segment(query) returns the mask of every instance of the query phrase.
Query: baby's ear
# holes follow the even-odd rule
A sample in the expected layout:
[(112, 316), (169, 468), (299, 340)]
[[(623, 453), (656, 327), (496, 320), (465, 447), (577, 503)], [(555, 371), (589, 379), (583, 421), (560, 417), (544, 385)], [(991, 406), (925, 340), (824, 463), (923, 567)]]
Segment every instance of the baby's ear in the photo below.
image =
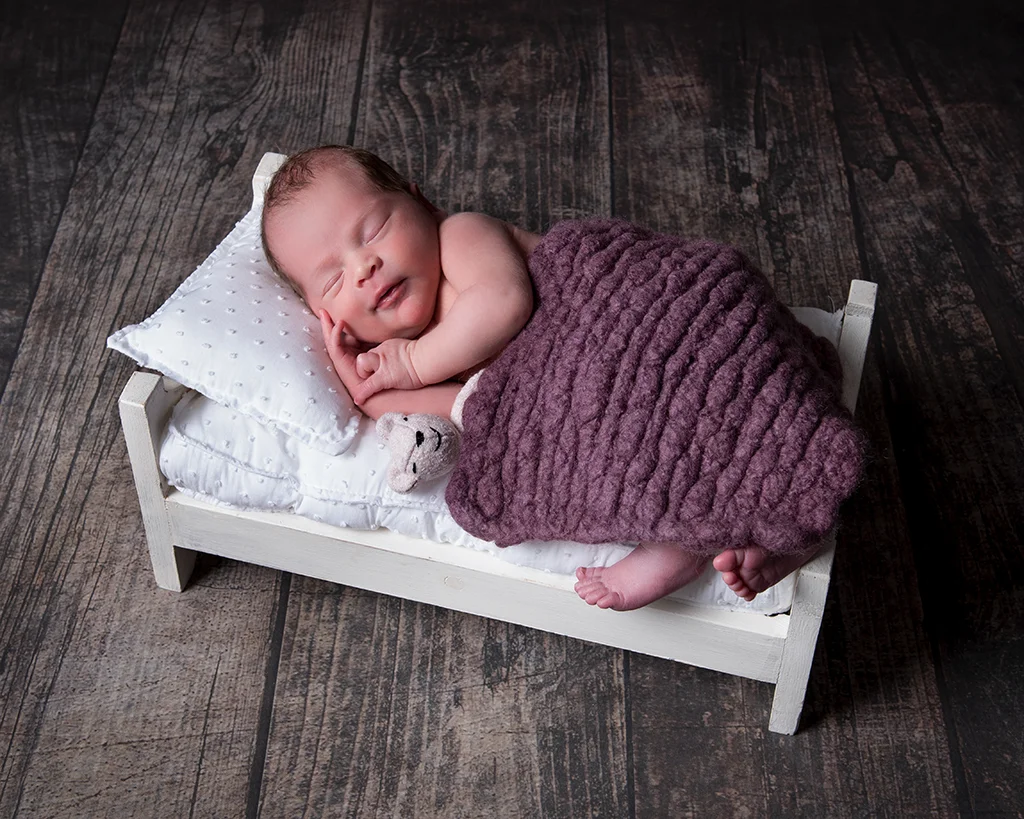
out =
[(413, 198), (427, 209), (439, 224), (447, 217), (447, 213), (437, 207), (429, 200), (425, 197), (419, 187), (416, 183), (409, 183), (409, 191)]

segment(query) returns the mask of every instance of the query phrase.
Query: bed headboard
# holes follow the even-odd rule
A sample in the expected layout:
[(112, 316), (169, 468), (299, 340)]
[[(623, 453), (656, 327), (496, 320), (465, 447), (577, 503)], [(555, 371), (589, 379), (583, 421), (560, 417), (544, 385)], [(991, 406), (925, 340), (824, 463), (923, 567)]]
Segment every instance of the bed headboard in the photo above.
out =
[(262, 204), (265, 191), (272, 177), (287, 159), (287, 155), (278, 153), (267, 152), (262, 157), (252, 179), (253, 197), (253, 208)]

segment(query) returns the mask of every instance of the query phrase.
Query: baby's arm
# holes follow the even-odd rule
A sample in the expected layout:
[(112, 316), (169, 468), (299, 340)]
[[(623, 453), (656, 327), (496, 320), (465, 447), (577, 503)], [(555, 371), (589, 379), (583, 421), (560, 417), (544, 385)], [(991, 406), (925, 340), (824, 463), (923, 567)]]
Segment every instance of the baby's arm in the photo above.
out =
[(393, 339), (358, 357), (358, 373), (366, 378), (353, 398), (360, 405), (377, 391), (398, 386), (407, 387), (439, 383), (484, 361), (500, 352), (528, 321), (533, 308), (532, 289), (523, 252), (504, 223), (482, 214), (464, 213), (447, 218), (440, 226), (441, 264), (446, 278), (458, 294), (450, 309), (433, 328), (415, 340)]
[(450, 309), (439, 323), (415, 341), (411, 355), (412, 365), (425, 383), (436, 383), (469, 369), (499, 353), (525, 325), (532, 313), (533, 303), (532, 287), (523, 253), (504, 224), (498, 220), (482, 214), (464, 213), (447, 218), (440, 226), (442, 270), (458, 294)]
[(404, 414), (416, 413), (442, 416), (450, 419), (453, 405), (456, 397), (464, 385), (456, 382), (445, 382), (411, 390), (385, 390), (376, 393), (364, 401), (360, 408), (366, 415), (375, 420), (387, 412), (400, 412)]
[[(439, 415), (449, 418), (455, 398), (464, 385), (459, 383), (447, 382), (410, 390), (390, 389), (377, 392), (361, 403), (360, 408), (364, 413), (375, 420), (386, 412), (419, 413)], [(334, 325), (326, 311), (322, 310), (320, 314), (321, 325), (328, 352), (338, 376), (350, 394), (357, 393), (365, 380), (357, 372), (355, 361), (358, 351), (345, 345), (342, 340), (342, 325)]]

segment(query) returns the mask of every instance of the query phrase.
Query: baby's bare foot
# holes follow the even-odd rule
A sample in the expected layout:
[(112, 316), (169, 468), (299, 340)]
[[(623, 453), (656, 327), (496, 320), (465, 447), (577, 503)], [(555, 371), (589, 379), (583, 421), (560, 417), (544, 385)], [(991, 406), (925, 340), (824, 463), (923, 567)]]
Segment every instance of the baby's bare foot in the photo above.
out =
[(642, 543), (622, 560), (610, 567), (581, 567), (575, 572), (578, 581), (574, 587), (578, 595), (590, 605), (622, 611), (639, 608), (672, 592), (699, 576), (707, 562), (707, 558), (692, 555), (673, 543)]
[(714, 568), (720, 572), (725, 583), (738, 596), (751, 602), (757, 594), (766, 590), (806, 563), (816, 553), (817, 547), (805, 553), (789, 555), (772, 555), (759, 546), (749, 546), (744, 548), (728, 549), (716, 556), (713, 562)]

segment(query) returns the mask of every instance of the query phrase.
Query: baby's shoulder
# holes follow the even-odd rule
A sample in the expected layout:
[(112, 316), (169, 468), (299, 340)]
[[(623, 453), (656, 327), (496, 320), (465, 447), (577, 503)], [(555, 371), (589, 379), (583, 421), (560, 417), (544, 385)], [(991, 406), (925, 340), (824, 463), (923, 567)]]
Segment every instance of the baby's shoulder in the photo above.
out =
[(446, 217), (439, 226), (439, 232), (442, 242), (446, 239), (456, 241), (494, 236), (508, 236), (508, 226), (500, 220), (483, 213), (473, 212), (461, 212)]
[(472, 249), (486, 249), (492, 252), (500, 246), (511, 251), (519, 251), (515, 254), (527, 257), (541, 237), (519, 229), (508, 223), (483, 213), (473, 212), (463, 212), (446, 217), (439, 227), (439, 236), (442, 254), (447, 250), (456, 253)]

